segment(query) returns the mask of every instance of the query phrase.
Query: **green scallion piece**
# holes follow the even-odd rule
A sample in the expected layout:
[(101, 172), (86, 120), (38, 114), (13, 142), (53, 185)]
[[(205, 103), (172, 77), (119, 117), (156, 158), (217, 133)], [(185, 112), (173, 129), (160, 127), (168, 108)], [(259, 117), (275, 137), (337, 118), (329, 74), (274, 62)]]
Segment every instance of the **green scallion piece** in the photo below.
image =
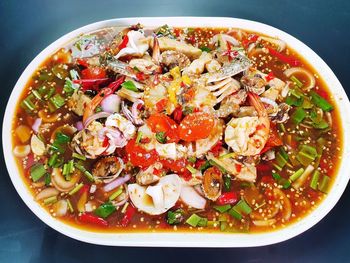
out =
[(112, 214), (112, 213), (116, 211), (116, 207), (110, 202), (108, 202), (103, 204), (96, 209), (94, 211), (95, 214), (100, 217), (105, 218), (106, 218)]
[(291, 120), (296, 124), (298, 124), (302, 122), (306, 116), (306, 113), (304, 109), (302, 108), (297, 108), (291, 116)]
[(204, 52), (208, 52), (208, 54), (211, 50), (211, 49), (205, 46), (201, 46), (200, 49)]
[(51, 174), (50, 173), (46, 173), (45, 176), (45, 185), (48, 186), (50, 185), (51, 181)]
[(61, 95), (57, 94), (55, 95), (48, 100), (53, 104), (53, 106), (57, 109), (58, 109), (62, 107), (65, 103), (65, 100)]
[(189, 165), (186, 166), (187, 170), (188, 170), (192, 173), (190, 174), (195, 174), (199, 171), (197, 170), (193, 167)]
[(73, 213), (74, 213), (74, 209), (69, 199), (65, 200), (67, 201), (67, 204), (70, 212)]
[(320, 175), (320, 173), (317, 169), (314, 173), (310, 182), (310, 186), (313, 190), (317, 190), (318, 183)]
[(72, 156), (73, 158), (78, 159), (84, 161), (86, 160), (86, 157), (82, 155), (75, 153), (73, 153)]
[(38, 163), (34, 165), (30, 168), (30, 175), (33, 181), (36, 182), (46, 174), (47, 172), (43, 164), (39, 163)]
[(289, 179), (293, 182), (299, 178), (303, 173), (304, 172), (304, 168), (301, 168), (298, 170), (289, 177)]
[(89, 181), (94, 182), (95, 180), (93, 175), (88, 171), (86, 169), (84, 166), (78, 163), (74, 163), (74, 166), (82, 172), (83, 172), (83, 173), (87, 178)]
[(51, 155), (48, 161), (48, 165), (51, 167), (55, 167), (53, 166), (57, 163), (58, 155), (57, 153), (53, 153), (55, 154)]
[(118, 190), (117, 190), (113, 193), (112, 194), (109, 198), (109, 201), (111, 201), (118, 197), (121, 193), (122, 195), (123, 189), (122, 187), (119, 187)]
[(189, 162), (194, 163), (195, 163), (197, 159), (195, 158), (197, 157), (192, 157), (194, 156), (188, 158), (188, 160)]
[(238, 220), (241, 220), (243, 216), (233, 208), (231, 208), (228, 212), (229, 215)]
[(238, 155), (235, 153), (228, 153), (226, 154), (221, 155), (217, 158), (222, 159), (228, 158), (235, 157)]
[(282, 168), (287, 164), (287, 160), (285, 159), (281, 153), (282, 152), (277, 152), (275, 160), (278, 166)]
[(73, 188), (68, 194), (70, 195), (74, 195), (76, 193), (82, 188), (84, 184), (82, 182), (80, 183)]
[(247, 215), (251, 213), (252, 211), (252, 210), (249, 205), (248, 205), (244, 199), (241, 199), (233, 208), (235, 211), (241, 214), (245, 214)]
[(226, 222), (220, 222), (220, 231), (224, 232), (227, 228), (228, 227), (228, 223)]
[(301, 150), (297, 153), (296, 158), (302, 165), (306, 166), (308, 165), (315, 160), (318, 154), (316, 148), (308, 145), (302, 145), (298, 148)]
[(231, 209), (231, 205), (227, 204), (226, 205), (216, 206), (214, 206), (214, 209), (221, 213), (227, 212), (227, 211)]
[(49, 197), (45, 199), (44, 200), (44, 204), (47, 205), (52, 204), (56, 202), (57, 202), (57, 196), (53, 196)]
[(201, 218), (197, 225), (199, 227), (206, 227), (208, 222), (208, 219), (206, 218)]
[(277, 173), (272, 172), (272, 176), (274, 180), (278, 181), (282, 178), (281, 175), (280, 175)]
[(202, 218), (202, 217), (199, 216), (195, 214), (192, 214), (186, 221), (186, 223), (192, 226), (192, 227), (196, 227)]
[(142, 138), (142, 134), (143, 135), (141, 131), (138, 131), (136, 139), (136, 143), (139, 144)]
[(215, 166), (223, 173), (226, 174), (228, 173), (226, 169), (217, 163), (217, 162), (212, 159), (210, 160), (209, 161), (210, 165)]
[(329, 111), (333, 110), (333, 106), (325, 99), (315, 92), (313, 91), (310, 92), (310, 93), (312, 100), (313, 103), (318, 107), (325, 111)]
[(157, 132), (155, 136), (157, 141), (160, 143), (166, 143), (166, 137), (165, 132)]
[(324, 175), (319, 184), (318, 189), (320, 191), (324, 193), (328, 193), (330, 181), (331, 180), (329, 176)]
[(61, 132), (57, 132), (55, 135), (55, 142), (61, 144), (67, 143), (69, 142), (71, 138), (65, 134)]
[(40, 94), (37, 90), (32, 90), (32, 94), (39, 100), (42, 100), (42, 98)]
[(231, 189), (231, 177), (228, 175), (224, 175), (223, 178), (224, 186), (224, 190), (226, 191), (230, 191)]
[(132, 91), (137, 92), (139, 91), (135, 85), (133, 81), (129, 80), (131, 81), (127, 81), (121, 84), (121, 86), (127, 89)]
[(299, 79), (294, 76), (291, 76), (290, 79), (300, 88), (302, 88), (303, 84)]

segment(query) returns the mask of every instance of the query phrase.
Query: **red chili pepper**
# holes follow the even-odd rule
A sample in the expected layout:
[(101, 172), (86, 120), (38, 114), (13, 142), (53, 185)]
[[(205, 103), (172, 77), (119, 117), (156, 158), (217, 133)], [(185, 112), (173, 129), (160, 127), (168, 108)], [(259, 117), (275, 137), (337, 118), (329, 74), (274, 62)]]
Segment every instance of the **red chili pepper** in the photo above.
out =
[(119, 44), (118, 49), (120, 50), (126, 47), (129, 41), (129, 39), (127, 35), (126, 34), (123, 38), (122, 42)]
[(180, 33), (181, 33), (181, 29), (177, 28), (175, 28), (174, 31), (175, 36), (178, 37), (179, 37)]
[(195, 168), (198, 169), (207, 161), (203, 160), (197, 160), (195, 163)]
[(178, 123), (180, 123), (183, 117), (182, 107), (181, 106), (177, 106), (179, 107), (176, 107), (173, 113), (173, 119)]
[(83, 186), (79, 191), (79, 195), (81, 195), (85, 192), (88, 192), (90, 188), (90, 185), (86, 184), (84, 185)]
[(130, 203), (126, 210), (125, 214), (121, 221), (121, 225), (124, 227), (126, 227), (130, 222), (132, 218), (136, 212), (136, 208), (134, 208)]
[(162, 171), (163, 170), (159, 169), (154, 168), (153, 172), (154, 176), (155, 174), (156, 176), (161, 175)]
[(265, 78), (267, 82), (268, 82), (273, 79), (275, 78), (274, 73), (272, 72), (270, 72)]
[(77, 218), (81, 221), (81, 222), (90, 224), (94, 224), (100, 226), (106, 227), (108, 226), (108, 222), (102, 218), (99, 217), (91, 213), (85, 213), (87, 212), (83, 213)]
[(326, 99), (326, 100), (329, 99), (329, 96), (327, 92), (323, 90), (319, 89), (314, 91), (316, 91), (316, 93), (317, 93), (322, 97)]
[(148, 78), (147, 75), (142, 72), (138, 72), (137, 74), (136, 72), (136, 79), (139, 81), (143, 81), (147, 79)]
[(211, 154), (212, 152), (214, 156), (218, 156), (221, 150), (223, 142), (222, 144), (222, 141), (218, 141), (210, 150)]
[(301, 64), (299, 60), (296, 59), (285, 55), (272, 48), (268, 47), (269, 53), (274, 56), (278, 58), (280, 60), (291, 65), (292, 66), (299, 66)]
[(164, 111), (168, 102), (168, 99), (162, 99), (156, 103), (156, 108), (158, 112), (160, 112)]
[(111, 90), (113, 94), (120, 86), (124, 81), (125, 80), (125, 76), (123, 76), (121, 77), (115, 81), (109, 84), (108, 87), (108, 88), (112, 89)]
[(100, 79), (83, 79), (73, 80), (73, 83), (82, 85), (81, 86), (81, 89), (84, 91), (89, 90), (93, 90), (98, 91), (100, 85), (108, 83), (109, 79), (110, 78), (102, 78)]
[(237, 163), (236, 162), (235, 167), (238, 173), (240, 173), (241, 169), (242, 169), (242, 165)]
[(79, 58), (75, 60), (77, 61), (76, 62), (80, 65), (84, 67), (89, 67), (89, 65), (87, 61), (83, 59)]
[(248, 36), (248, 38), (242, 40), (242, 44), (246, 49), (250, 44), (254, 43), (258, 40), (259, 36), (254, 34), (252, 34)]
[(236, 193), (234, 192), (226, 192), (219, 196), (219, 197), (216, 201), (217, 204), (219, 205), (234, 204), (238, 201), (238, 197)]

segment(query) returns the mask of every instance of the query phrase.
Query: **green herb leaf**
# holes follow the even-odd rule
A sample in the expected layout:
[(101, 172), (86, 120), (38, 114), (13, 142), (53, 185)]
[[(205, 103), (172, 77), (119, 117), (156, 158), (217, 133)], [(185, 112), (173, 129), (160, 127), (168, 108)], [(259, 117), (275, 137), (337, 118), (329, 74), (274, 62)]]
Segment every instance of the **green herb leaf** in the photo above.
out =
[(137, 92), (139, 91), (135, 85), (133, 81), (129, 80), (131, 81), (127, 81), (120, 85), (123, 87), (129, 90)]
[(165, 132), (157, 132), (156, 135), (156, 140), (161, 143), (166, 143), (166, 139)]

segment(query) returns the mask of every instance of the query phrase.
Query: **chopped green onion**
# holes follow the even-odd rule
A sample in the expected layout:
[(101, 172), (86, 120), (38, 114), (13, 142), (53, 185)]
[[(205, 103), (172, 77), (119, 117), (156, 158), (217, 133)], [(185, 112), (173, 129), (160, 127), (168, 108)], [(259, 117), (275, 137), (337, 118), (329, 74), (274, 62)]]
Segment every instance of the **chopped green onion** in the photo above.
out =
[(94, 211), (95, 214), (100, 217), (105, 218), (106, 218), (112, 214), (112, 213), (116, 211), (116, 207), (110, 202), (108, 202), (103, 204), (96, 209)]
[(57, 90), (53, 87), (52, 87), (45, 96), (47, 99), (52, 97), (56, 91)]
[(287, 160), (285, 159), (281, 153), (282, 152), (278, 152), (276, 155), (276, 156), (275, 160), (278, 166), (282, 168), (287, 164)]
[(231, 189), (231, 177), (228, 175), (224, 175), (223, 178), (224, 186), (224, 190), (226, 191), (230, 191)]
[(302, 106), (304, 98), (303, 97), (299, 98), (297, 98), (294, 96), (288, 96), (286, 99), (285, 103), (291, 106), (298, 106), (296, 107)]
[(43, 164), (39, 163), (38, 163), (34, 165), (30, 168), (30, 175), (33, 181), (36, 182), (46, 174), (47, 172)]
[(294, 76), (291, 76), (290, 79), (300, 88), (302, 88), (303, 84), (299, 79)]
[(69, 142), (71, 138), (65, 134), (61, 132), (57, 132), (55, 135), (55, 142), (59, 143), (60, 144), (68, 143)]
[(68, 78), (65, 79), (65, 83), (63, 89), (63, 90), (66, 94), (70, 95), (74, 93), (75, 89), (74, 83)]
[(279, 174), (272, 172), (272, 176), (274, 180), (278, 181), (282, 178)]
[(208, 219), (206, 218), (201, 218), (197, 225), (199, 227), (206, 227), (208, 222)]
[(325, 193), (329, 193), (328, 192), (330, 181), (331, 180), (329, 176), (324, 175), (319, 184), (318, 188), (321, 192)]
[(302, 106), (302, 108), (306, 109), (310, 109), (314, 106), (311, 101), (308, 97), (304, 97), (304, 99), (301, 106)]
[(212, 166), (209, 161), (206, 161), (203, 165), (199, 166), (201, 167), (199, 168), (202, 173), (207, 169)]
[(71, 77), (72, 80), (76, 80), (79, 79), (79, 73), (75, 70), (73, 69), (69, 71), (69, 73)]
[(156, 136), (156, 140), (161, 143), (166, 143), (166, 139), (165, 132), (157, 132), (155, 138)]
[(211, 49), (205, 46), (201, 46), (200, 49), (204, 52), (208, 52), (208, 54), (211, 50)]
[(46, 173), (45, 178), (45, 185), (48, 186), (50, 185), (51, 181), (51, 174), (50, 173)]
[(304, 172), (304, 168), (301, 168), (295, 172), (291, 175), (289, 179), (293, 182), (299, 178), (303, 173)]
[(252, 211), (252, 210), (249, 205), (248, 205), (244, 199), (241, 199), (233, 208), (235, 211), (241, 214), (245, 214), (247, 215), (251, 213)]
[(315, 92), (313, 91), (311, 91), (310, 94), (312, 98), (312, 102), (318, 107), (325, 111), (329, 111), (333, 110), (333, 106), (325, 99)]
[(298, 124), (302, 122), (306, 116), (306, 113), (304, 109), (302, 108), (297, 108), (291, 116), (291, 120), (296, 124)]
[(189, 106), (185, 106), (182, 111), (184, 115), (187, 115), (193, 112), (194, 108), (194, 107)]
[(233, 208), (231, 208), (228, 212), (229, 215), (238, 220), (241, 220), (242, 219), (242, 215)]
[(65, 200), (67, 201), (67, 204), (70, 211), (72, 214), (74, 211), (74, 209), (69, 199)]
[(191, 157), (188, 158), (188, 161), (192, 163), (195, 163), (196, 161), (196, 157), (191, 156)]
[(65, 152), (65, 148), (61, 147), (63, 146), (58, 143), (54, 141), (54, 143), (49, 147), (55, 152), (63, 153)]
[(284, 124), (283, 123), (279, 123), (278, 125), (279, 129), (283, 132), (286, 132), (286, 129)]
[(231, 209), (231, 205), (227, 204), (226, 205), (216, 206), (214, 206), (214, 209), (221, 213), (227, 212), (227, 211)]
[(238, 155), (235, 153), (227, 153), (222, 155), (221, 155), (217, 158), (222, 159), (228, 158), (235, 157)]
[(118, 197), (118, 196), (122, 194), (123, 190), (123, 189), (124, 188), (120, 187), (113, 193), (112, 194), (109, 198), (109, 201), (111, 201)]
[(298, 148), (300, 148), (300, 150), (297, 154), (296, 157), (299, 162), (303, 165), (306, 166), (308, 165), (315, 160), (318, 154), (316, 148), (313, 147), (308, 145), (302, 145)]
[(53, 104), (53, 106), (57, 109), (58, 109), (62, 107), (65, 103), (65, 100), (61, 95), (57, 94), (55, 95), (48, 100)]
[(310, 182), (310, 186), (313, 190), (317, 190), (318, 180), (319, 182), (320, 173), (317, 169), (314, 173)]
[(191, 172), (191, 174), (195, 174), (199, 171), (197, 170), (193, 167), (189, 165), (186, 166), (187, 170)]
[(51, 167), (54, 167), (57, 162), (58, 156), (58, 154), (57, 153), (53, 153), (55, 154), (51, 155), (48, 161), (48, 165)]
[(93, 175), (88, 171), (86, 169), (84, 166), (78, 163), (74, 163), (74, 166), (82, 172), (83, 172), (83, 173), (87, 178), (89, 181), (94, 182), (95, 180)]
[(30, 95), (24, 99), (21, 103), (21, 107), (25, 109), (25, 110), (32, 111), (36, 108), (35, 104), (33, 103), (31, 99), (33, 99), (34, 96), (32, 94)]
[(57, 196), (51, 196), (51, 197), (44, 199), (44, 204), (47, 205), (52, 204), (56, 202), (57, 202)]
[(84, 184), (82, 182), (80, 183), (73, 188), (68, 194), (70, 195), (74, 195), (76, 193), (82, 188)]
[(182, 209), (178, 209), (174, 211), (169, 210), (167, 214), (167, 223), (171, 225), (175, 225), (181, 223), (184, 219), (184, 211)]
[(42, 98), (40, 94), (37, 90), (32, 90), (32, 94), (39, 100), (43, 99)]
[(142, 134), (143, 135), (141, 131), (138, 131), (136, 141), (137, 144), (139, 144), (142, 138)]
[(73, 153), (72, 156), (74, 158), (84, 161), (86, 160), (86, 157), (82, 155), (75, 153)]
[(186, 221), (186, 223), (192, 226), (193, 227), (197, 227), (199, 223), (203, 218), (195, 214), (192, 214)]
[(228, 225), (228, 223), (226, 222), (220, 222), (220, 231), (222, 231), (222, 232), (226, 230)]
[(129, 90), (137, 92), (139, 91), (135, 85), (133, 81), (129, 80), (131, 81), (127, 81), (120, 85), (123, 87)]

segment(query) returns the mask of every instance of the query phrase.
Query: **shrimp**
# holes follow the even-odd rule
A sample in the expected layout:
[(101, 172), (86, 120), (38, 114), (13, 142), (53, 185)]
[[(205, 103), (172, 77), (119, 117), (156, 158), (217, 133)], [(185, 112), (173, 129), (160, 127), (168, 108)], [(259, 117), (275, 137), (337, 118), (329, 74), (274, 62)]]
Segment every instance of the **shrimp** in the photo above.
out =
[(225, 141), (232, 149), (236, 153), (240, 155), (246, 156), (250, 156), (259, 154), (264, 147), (269, 137), (270, 125), (270, 121), (267, 114), (266, 110), (264, 106), (260, 100), (259, 96), (253, 93), (249, 92), (248, 95), (250, 103), (253, 105), (258, 113), (258, 117), (252, 117), (232, 118), (227, 125), (225, 132)]

